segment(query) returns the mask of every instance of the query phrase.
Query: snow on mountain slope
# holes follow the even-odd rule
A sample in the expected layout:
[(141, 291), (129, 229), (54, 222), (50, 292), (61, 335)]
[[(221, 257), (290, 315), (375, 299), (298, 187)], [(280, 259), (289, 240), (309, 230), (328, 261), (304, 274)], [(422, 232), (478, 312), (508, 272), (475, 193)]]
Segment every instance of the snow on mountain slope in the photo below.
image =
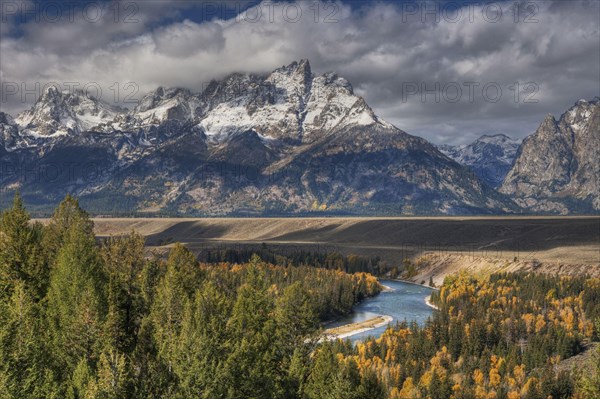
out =
[(102, 125), (111, 122), (119, 115), (126, 111), (88, 95), (81, 91), (67, 92), (61, 92), (55, 87), (51, 86), (46, 88), (39, 99), (32, 108), (19, 114), (15, 120), (23, 134), (40, 137), (52, 137), (79, 133), (97, 128)]
[(128, 127), (140, 127), (150, 125), (157, 125), (169, 120), (177, 120), (183, 122), (194, 120), (198, 116), (200, 101), (197, 96), (193, 94), (187, 89), (175, 88), (166, 88), (160, 87), (155, 90), (147, 94), (141, 99), (139, 103), (127, 116)]
[(252, 129), (265, 138), (286, 140), (292, 142), (310, 142), (335, 129), (339, 129), (351, 125), (365, 125), (381, 123), (361, 97), (355, 95), (349, 82), (333, 73), (314, 76), (307, 59), (277, 69), (266, 77), (235, 74), (218, 84), (210, 85), (202, 94), (203, 101), (209, 104), (207, 112), (200, 123), (207, 135), (218, 141), (224, 141), (230, 133), (237, 131)]
[(73, 93), (62, 92), (53, 87), (48, 87), (31, 109), (21, 113), (15, 120), (22, 133), (36, 138), (68, 136), (91, 130), (110, 132), (115, 130), (134, 131), (159, 126), (168, 121), (176, 121), (182, 124), (197, 124), (214, 142), (223, 142), (232, 134), (253, 129), (262, 139), (273, 139), (299, 143), (313, 141), (333, 131), (354, 125), (365, 126), (378, 123), (388, 127), (392, 126), (378, 118), (361, 97), (355, 95), (349, 82), (333, 73), (328, 73), (318, 76), (313, 75), (308, 59), (279, 68), (267, 75), (233, 74), (220, 81), (214, 81), (201, 93), (195, 94), (186, 89), (160, 87), (144, 96), (133, 110), (127, 111), (113, 106), (77, 91)]

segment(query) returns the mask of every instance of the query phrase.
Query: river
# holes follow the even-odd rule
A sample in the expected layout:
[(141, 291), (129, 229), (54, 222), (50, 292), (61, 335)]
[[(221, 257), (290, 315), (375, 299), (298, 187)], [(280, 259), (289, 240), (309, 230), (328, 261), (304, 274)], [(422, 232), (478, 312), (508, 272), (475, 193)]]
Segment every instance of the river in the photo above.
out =
[[(384, 291), (375, 297), (366, 299), (354, 307), (353, 313), (327, 326), (329, 328), (337, 327), (352, 323), (356, 323), (374, 318), (381, 315), (392, 316), (392, 325), (399, 321), (415, 321), (422, 325), (432, 313), (434, 310), (425, 303), (425, 299), (432, 293), (432, 289), (418, 285), (396, 281), (386, 280), (380, 280), (381, 284), (391, 288), (391, 291)], [(347, 338), (354, 342), (362, 340), (369, 336), (379, 337), (386, 330), (387, 326), (383, 326), (375, 329), (353, 335)]]

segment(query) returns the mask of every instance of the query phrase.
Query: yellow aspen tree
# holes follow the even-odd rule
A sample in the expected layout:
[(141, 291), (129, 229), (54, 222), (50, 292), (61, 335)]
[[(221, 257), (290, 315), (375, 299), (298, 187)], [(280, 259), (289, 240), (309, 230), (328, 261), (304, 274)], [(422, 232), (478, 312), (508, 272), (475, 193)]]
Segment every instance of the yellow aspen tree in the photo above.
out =
[(404, 382), (402, 388), (399, 393), (398, 398), (401, 399), (421, 399), (421, 394), (417, 387), (415, 386), (411, 377), (408, 377)]

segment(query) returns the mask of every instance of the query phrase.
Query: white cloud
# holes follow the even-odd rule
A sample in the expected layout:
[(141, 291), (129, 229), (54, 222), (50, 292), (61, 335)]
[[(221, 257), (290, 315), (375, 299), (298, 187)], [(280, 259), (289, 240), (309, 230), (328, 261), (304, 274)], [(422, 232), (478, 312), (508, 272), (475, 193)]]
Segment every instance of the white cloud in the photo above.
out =
[[(503, 3), (503, 17), (494, 24), (483, 17), (481, 5), (464, 10), (460, 21), (452, 22), (443, 18), (436, 24), (429, 14), (426, 19), (418, 12), (390, 4), (370, 3), (357, 11), (342, 3), (315, 3), (311, 1), (288, 4), (262, 3), (236, 19), (220, 19), (199, 23), (186, 19), (188, 3), (173, 7), (157, 2), (136, 14), (138, 23), (126, 24), (107, 17), (93, 25), (81, 18), (59, 24), (29, 22), (21, 27), (23, 35), (2, 38), (0, 67), (3, 81), (24, 83), (31, 88), (35, 82), (97, 82), (103, 89), (104, 98), (112, 101), (117, 83), (120, 101), (134, 90), (124, 88), (128, 82), (135, 82), (139, 90), (133, 95), (137, 97), (157, 86), (182, 86), (198, 91), (209, 81), (232, 72), (266, 72), (300, 58), (309, 58), (316, 73), (335, 70), (348, 79), (379, 115), (410, 133), (417, 133), (436, 141), (468, 142), (483, 132), (500, 132), (519, 137), (530, 133), (547, 112), (559, 113), (580, 98), (589, 98), (600, 93), (598, 78), (600, 50), (599, 7), (597, 2), (570, 2), (569, 6), (545, 1), (537, 2), (536, 23), (514, 22), (513, 4)], [(514, 82), (533, 82), (538, 86), (537, 103), (515, 102)], [(502, 97), (496, 104), (485, 99), (484, 84), (497, 84), (502, 90)], [(31, 95), (24, 102), (16, 94), (1, 106), (13, 112), (27, 106), (33, 99)], [(434, 94), (411, 93), (413, 87), (432, 89), (437, 85), (448, 88), (437, 100)], [(455, 103), (448, 100), (455, 84), (462, 88), (462, 97)], [(479, 83), (470, 102), (468, 85), (469, 81)], [(475, 17), (470, 22), (468, 11)]]
[(225, 42), (221, 25), (210, 22), (201, 24), (197, 24), (185, 19), (182, 23), (176, 23), (163, 28), (157, 29), (152, 35), (154, 40), (157, 52), (164, 55), (175, 58), (187, 58), (204, 51), (215, 52), (222, 50), (224, 46)]

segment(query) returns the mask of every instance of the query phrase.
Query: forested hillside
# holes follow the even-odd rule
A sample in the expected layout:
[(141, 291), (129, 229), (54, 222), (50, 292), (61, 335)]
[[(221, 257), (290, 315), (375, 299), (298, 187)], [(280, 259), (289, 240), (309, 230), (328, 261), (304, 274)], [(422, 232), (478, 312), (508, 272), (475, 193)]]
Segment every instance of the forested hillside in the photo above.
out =
[(308, 267), (281, 267), (265, 264), (256, 256), (245, 264), (200, 265), (193, 254), (180, 245), (175, 245), (166, 260), (144, 258), (144, 240), (134, 233), (123, 237), (113, 237), (98, 245), (92, 231), (93, 224), (74, 198), (68, 196), (56, 210), (47, 227), (31, 222), (18, 195), (11, 210), (3, 213), (0, 228), (0, 398), (165, 398), (216, 397), (246, 398), (293, 397), (297, 391), (302, 367), (317, 344), (320, 321), (349, 312), (357, 301), (378, 293), (381, 288), (375, 277), (363, 273), (349, 274), (340, 271)]
[(347, 261), (316, 263), (322, 267), (268, 264), (255, 255), (244, 263), (201, 263), (183, 245), (175, 244), (166, 258), (145, 256), (143, 238), (134, 232), (98, 242), (93, 233), (93, 223), (74, 198), (68, 196), (59, 206), (48, 224), (32, 223), (18, 194), (11, 209), (4, 211), (0, 220), (0, 398), (276, 398), (329, 399), (428, 398), (600, 398), (600, 353), (579, 367), (580, 373), (558, 372), (555, 366), (564, 359), (579, 353), (600, 334), (600, 279), (499, 273), (483, 280), (464, 275), (448, 278), (432, 300), (440, 308), (424, 326), (404, 323), (390, 328), (379, 338), (357, 343), (320, 341), (321, 322), (349, 312), (357, 302), (382, 290), (375, 276), (365, 273), (346, 274)]

